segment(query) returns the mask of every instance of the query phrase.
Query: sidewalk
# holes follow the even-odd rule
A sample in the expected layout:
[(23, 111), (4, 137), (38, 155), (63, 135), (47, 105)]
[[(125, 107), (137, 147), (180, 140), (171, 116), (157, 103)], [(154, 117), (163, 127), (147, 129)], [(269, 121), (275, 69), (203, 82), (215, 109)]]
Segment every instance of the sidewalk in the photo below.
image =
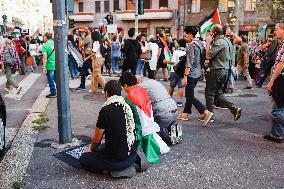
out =
[[(182, 143), (171, 147), (171, 151), (161, 157), (161, 163), (155, 166), (150, 167), (146, 172), (138, 173), (135, 177), (128, 179), (114, 179), (104, 175), (99, 175), (75, 169), (52, 156), (64, 150), (52, 148), (51, 146), (58, 143), (57, 120), (57, 112), (56, 99), (51, 99), (47, 109), (49, 121), (47, 124), (50, 127), (40, 133), (35, 143), (31, 159), (23, 178), (23, 182), (24, 188), (70, 188), (74, 189), (85, 188), (186, 188), (283, 188), (284, 184), (284, 172), (283, 157), (284, 145), (271, 143), (263, 140), (262, 135), (269, 132), (271, 125), (269, 117), (270, 102), (264, 89), (255, 89), (248, 91), (238, 91), (239, 95), (253, 94), (257, 97), (228, 97), (230, 100), (243, 108), (243, 115), (239, 121), (234, 122), (232, 116), (228, 110), (215, 110), (215, 122), (209, 124), (209, 127), (200, 127), (200, 123), (196, 119), (198, 115), (194, 114), (190, 117), (190, 121), (183, 123), (183, 139)], [(75, 137), (85, 142), (90, 140), (94, 130), (99, 111), (104, 101), (104, 96), (100, 91), (94, 94), (92, 94), (87, 91), (80, 92), (70, 92), (72, 121), (72, 131)], [(196, 91), (197, 97), (205, 103), (203, 91), (204, 87), (204, 83), (200, 82)]]

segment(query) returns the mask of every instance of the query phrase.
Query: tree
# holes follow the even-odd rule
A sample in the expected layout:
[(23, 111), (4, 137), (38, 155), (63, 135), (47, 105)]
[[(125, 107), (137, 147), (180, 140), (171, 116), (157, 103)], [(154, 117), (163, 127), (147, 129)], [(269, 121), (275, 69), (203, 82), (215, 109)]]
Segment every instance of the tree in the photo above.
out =
[(257, 0), (256, 7), (256, 11), (257, 11), (259, 15), (259, 19), (261, 17), (265, 18), (268, 14), (270, 17), (271, 21), (276, 22), (277, 22), (281, 21), (284, 17), (284, 0)]

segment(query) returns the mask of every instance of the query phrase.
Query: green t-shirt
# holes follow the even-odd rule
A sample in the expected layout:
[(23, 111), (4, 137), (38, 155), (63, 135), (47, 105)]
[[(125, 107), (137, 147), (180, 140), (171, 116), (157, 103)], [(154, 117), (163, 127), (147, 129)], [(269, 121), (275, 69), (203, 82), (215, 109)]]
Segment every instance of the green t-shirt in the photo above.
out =
[(43, 45), (42, 49), (42, 53), (47, 55), (46, 56), (48, 57), (46, 63), (46, 70), (56, 70), (55, 65), (55, 53), (53, 49), (54, 49), (54, 42), (53, 40), (49, 40)]
[(88, 35), (88, 37), (87, 35), (83, 41), (84, 49), (84, 53), (85, 55), (89, 55), (92, 54), (92, 48), (93, 42), (91, 36)]

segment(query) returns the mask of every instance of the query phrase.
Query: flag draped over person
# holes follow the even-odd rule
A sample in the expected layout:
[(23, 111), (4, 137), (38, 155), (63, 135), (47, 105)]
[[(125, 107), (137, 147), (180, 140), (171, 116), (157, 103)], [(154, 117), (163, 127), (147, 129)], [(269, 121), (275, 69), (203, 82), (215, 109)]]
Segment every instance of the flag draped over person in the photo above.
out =
[(203, 34), (204, 34), (210, 31), (210, 30), (213, 26), (217, 24), (221, 24), (221, 21), (218, 9), (216, 10), (215, 10), (212, 14), (208, 16), (198, 24), (200, 27), (202, 35)]
[[(152, 111), (152, 107), (150, 101), (148, 103), (148, 95), (146, 90), (142, 88), (137, 86), (133, 86), (130, 93), (126, 97), (126, 102), (131, 106), (135, 120), (136, 128), (137, 141), (139, 142), (139, 146), (144, 152), (148, 160), (152, 164), (157, 164), (160, 162), (159, 155), (166, 153), (171, 149), (167, 145), (157, 133), (160, 129), (158, 124), (154, 120)], [(139, 94), (141, 95), (134, 95)]]

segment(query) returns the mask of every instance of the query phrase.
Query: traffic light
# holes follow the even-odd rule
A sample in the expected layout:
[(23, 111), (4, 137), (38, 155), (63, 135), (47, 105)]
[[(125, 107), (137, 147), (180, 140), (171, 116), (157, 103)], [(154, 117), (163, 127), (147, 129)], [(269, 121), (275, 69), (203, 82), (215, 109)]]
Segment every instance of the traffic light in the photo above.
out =
[(113, 24), (113, 15), (108, 15), (105, 17), (107, 21), (107, 24)]
[(138, 15), (143, 15), (144, 13), (144, 0), (138, 0)]
[(3, 15), (2, 18), (3, 18), (3, 22), (6, 22), (7, 20), (7, 15)]
[(69, 29), (71, 29), (75, 27), (75, 23), (74, 19), (69, 19)]

